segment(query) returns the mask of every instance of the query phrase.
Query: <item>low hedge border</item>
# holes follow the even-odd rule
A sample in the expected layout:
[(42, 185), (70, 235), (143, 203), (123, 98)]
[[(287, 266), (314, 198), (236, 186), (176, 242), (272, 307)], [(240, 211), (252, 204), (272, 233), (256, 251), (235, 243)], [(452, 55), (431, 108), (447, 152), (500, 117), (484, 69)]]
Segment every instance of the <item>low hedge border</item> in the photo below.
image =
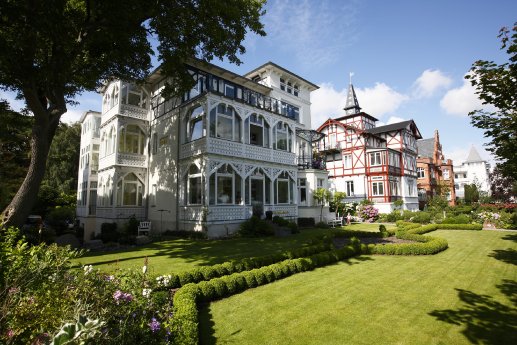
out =
[(444, 239), (438, 237), (422, 236), (423, 234), (440, 229), (447, 230), (482, 230), (482, 224), (433, 224), (423, 225), (399, 221), (398, 220), (397, 225), (396, 237), (402, 239), (415, 241), (419, 243), (383, 244), (385, 245), (369, 245), (365, 253), (372, 254), (397, 255), (431, 255), (442, 251), (448, 248), (448, 242)]
[(281, 253), (258, 257), (252, 257), (239, 260), (228, 261), (223, 263), (210, 266), (203, 266), (179, 273), (174, 273), (170, 274), (167, 280), (168, 284), (159, 288), (164, 289), (179, 288), (187, 284), (210, 280), (216, 278), (270, 265), (284, 260), (310, 256), (318, 253), (327, 251), (333, 248), (330, 236), (322, 236), (312, 241), (318, 243), (308, 246), (289, 250)]
[(183, 286), (175, 293), (173, 300), (173, 310), (174, 316), (171, 324), (173, 344), (190, 345), (199, 343), (198, 326), (198, 303), (207, 303), (214, 300), (227, 297), (258, 286), (267, 284), (280, 279), (302, 272), (308, 271), (349, 258), (366, 250), (366, 245), (351, 245), (342, 248), (318, 253), (304, 258), (289, 259), (270, 265), (201, 282), (196, 284), (190, 283)]

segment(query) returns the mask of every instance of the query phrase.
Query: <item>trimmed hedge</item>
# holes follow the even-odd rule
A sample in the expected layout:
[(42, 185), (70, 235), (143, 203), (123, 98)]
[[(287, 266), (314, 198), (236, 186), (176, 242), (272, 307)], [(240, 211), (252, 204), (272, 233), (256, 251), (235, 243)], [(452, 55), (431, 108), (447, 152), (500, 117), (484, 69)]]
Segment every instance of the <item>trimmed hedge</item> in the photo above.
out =
[(348, 258), (366, 250), (366, 245), (359, 248), (349, 246), (336, 250), (332, 250), (319, 253), (303, 258), (289, 259), (270, 265), (248, 271), (236, 273), (219, 278), (215, 278), (209, 281), (203, 281), (197, 284), (186, 284), (177, 291), (173, 300), (174, 305), (172, 327), (173, 344), (184, 345), (198, 344), (198, 311), (197, 306), (201, 301), (205, 303), (232, 295), (257, 286), (264, 285), (294, 274), (311, 270)]
[(245, 258), (240, 260), (230, 261), (210, 266), (204, 266), (177, 274), (171, 273), (168, 285), (160, 287), (161, 289), (176, 288), (192, 283), (197, 283), (203, 281), (208, 281), (214, 278), (221, 277), (234, 273), (253, 270), (253, 269), (271, 265), (287, 259), (293, 259), (303, 257), (307, 257), (322, 252), (327, 251), (333, 248), (331, 238), (324, 236), (317, 241), (319, 243), (304, 247), (294, 249), (280, 253), (259, 257)]
[(396, 232), (396, 237), (402, 239), (414, 241), (419, 243), (403, 243), (397, 244), (369, 245), (366, 253), (373, 254), (396, 255), (429, 255), (438, 253), (448, 248), (448, 242), (444, 239), (436, 237), (426, 236), (422, 236), (423, 234), (440, 229), (453, 230), (481, 230), (483, 225), (477, 224), (433, 224), (423, 225), (408, 222), (398, 221), (397, 224), (398, 228)]

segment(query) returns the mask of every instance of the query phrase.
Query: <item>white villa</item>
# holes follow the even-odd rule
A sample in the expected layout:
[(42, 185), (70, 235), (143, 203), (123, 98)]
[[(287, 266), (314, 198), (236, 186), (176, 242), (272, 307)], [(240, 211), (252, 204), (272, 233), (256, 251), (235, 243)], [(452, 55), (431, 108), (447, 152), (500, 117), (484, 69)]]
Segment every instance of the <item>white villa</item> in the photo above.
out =
[(197, 84), (180, 98), (163, 99), (160, 94), (166, 81), (158, 69), (148, 77), (145, 84), (140, 86), (122, 81), (112, 81), (102, 89), (102, 113), (89, 111), (82, 116), (81, 160), (79, 172), (77, 215), (85, 230), (85, 239), (90, 240), (92, 233), (99, 233), (103, 222), (125, 222), (131, 216), (152, 222), (152, 233), (174, 230), (206, 231), (209, 237), (224, 236), (233, 232), (255, 212), (263, 214), (267, 211), (288, 218), (311, 217), (319, 221), (320, 207), (313, 203), (312, 191), (319, 187), (328, 188), (327, 170), (312, 159), (313, 146), (323, 135), (311, 130), (310, 93), (319, 87), (270, 61), (242, 76), (209, 63), (193, 60), (188, 63), (189, 71)]
[(466, 160), (461, 163), (460, 165), (454, 166), (455, 182), (454, 188), (456, 192), (456, 196), (460, 198), (464, 198), (464, 186), (468, 184), (477, 184), (480, 191), (490, 194), (490, 180), (489, 182), (490, 165), (486, 160), (482, 159), (479, 153), (473, 145), (472, 145)]

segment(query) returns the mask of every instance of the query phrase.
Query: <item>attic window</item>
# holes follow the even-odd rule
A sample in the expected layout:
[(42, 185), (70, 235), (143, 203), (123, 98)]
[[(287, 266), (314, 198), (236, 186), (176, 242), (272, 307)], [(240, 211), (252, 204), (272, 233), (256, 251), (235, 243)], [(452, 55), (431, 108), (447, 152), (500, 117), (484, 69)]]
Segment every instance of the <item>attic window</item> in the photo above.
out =
[(280, 78), (280, 87), (282, 91), (285, 91), (286, 89), (285, 80), (282, 78)]

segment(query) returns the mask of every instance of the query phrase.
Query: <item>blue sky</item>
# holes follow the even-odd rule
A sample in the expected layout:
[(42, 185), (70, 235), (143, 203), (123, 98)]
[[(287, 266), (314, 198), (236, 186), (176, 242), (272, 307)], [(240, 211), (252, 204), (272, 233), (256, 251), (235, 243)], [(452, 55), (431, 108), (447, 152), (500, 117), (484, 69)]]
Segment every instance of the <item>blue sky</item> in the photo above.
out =
[[(317, 127), (325, 119), (342, 115), (350, 72), (354, 74), (352, 79), (360, 104), (364, 111), (378, 118), (384, 124), (409, 119), (414, 119), (424, 138), (431, 137), (438, 128), (445, 155), (457, 162), (463, 160), (474, 143), (484, 158), (491, 158), (481, 147), (485, 141), (482, 131), (471, 126), (466, 113), (481, 106), (468, 83), (462, 79), (475, 60), (482, 59), (506, 62), (506, 54), (501, 50), (497, 35), (502, 26), (511, 26), (517, 19), (517, 0), (447, 0), (410, 1), (354, 0), (331, 1), (307, 0), (268, 0), (264, 20), (267, 37), (249, 35), (245, 42), (247, 53), (240, 57), (244, 64), (237, 66), (218, 61), (213, 62), (237, 73), (243, 74), (268, 61), (273, 61), (321, 87), (312, 94), (313, 127)], [(101, 106), (100, 96), (88, 92), (77, 100), (81, 103), (63, 116), (66, 121), (77, 120), (84, 110), (99, 110)], [(3, 93), (0, 97), (12, 100), (12, 95)], [(13, 108), (20, 107), (20, 102), (14, 102)]]

